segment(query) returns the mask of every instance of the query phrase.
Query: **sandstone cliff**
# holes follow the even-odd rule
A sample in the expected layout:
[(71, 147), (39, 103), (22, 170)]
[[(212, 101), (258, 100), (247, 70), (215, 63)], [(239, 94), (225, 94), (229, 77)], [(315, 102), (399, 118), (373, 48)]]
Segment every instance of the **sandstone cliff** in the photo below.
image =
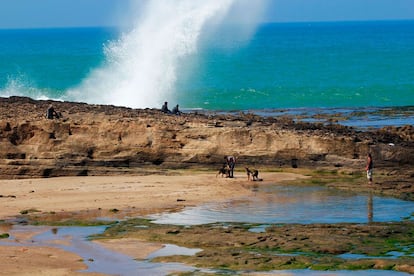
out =
[[(383, 129), (373, 132), (362, 132), (338, 125), (329, 125), (294, 122), (291, 118), (282, 116), (274, 118), (261, 117), (251, 114), (227, 115), (213, 115), (190, 113), (179, 116), (165, 114), (153, 109), (133, 109), (120, 107), (67, 102), (36, 101), (26, 97), (0, 98), (0, 178), (29, 177), (44, 177), (68, 175), (99, 175), (125, 173), (142, 173), (151, 169), (202, 167), (216, 168), (222, 164), (224, 155), (232, 154), (239, 157), (239, 164), (259, 167), (308, 166), (364, 167), (366, 152), (372, 152), (375, 157), (377, 166), (412, 166), (414, 153), (414, 131), (413, 127)], [(46, 109), (50, 104), (54, 105), (56, 110), (62, 112), (64, 118), (49, 120), (45, 118)]]

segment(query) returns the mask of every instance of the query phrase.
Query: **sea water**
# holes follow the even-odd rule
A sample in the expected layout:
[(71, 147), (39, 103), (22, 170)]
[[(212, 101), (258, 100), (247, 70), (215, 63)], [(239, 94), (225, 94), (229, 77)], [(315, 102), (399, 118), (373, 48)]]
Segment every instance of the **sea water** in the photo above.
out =
[[(174, 65), (174, 77), (166, 87), (162, 85), (166, 73), (155, 80), (151, 89), (143, 87), (137, 79), (146, 77), (147, 71), (157, 71), (164, 67), (156, 57), (147, 61), (146, 66), (129, 68), (130, 64), (120, 64), (114, 54), (125, 42), (126, 34), (117, 29), (103, 28), (0, 30), (0, 96), (20, 95), (41, 99), (56, 99), (121, 105), (144, 108), (159, 108), (165, 99), (173, 105), (179, 103), (182, 108), (197, 108), (209, 110), (238, 110), (294, 108), (385, 107), (393, 107), (414, 105), (414, 21), (384, 21), (378, 22), (280, 23), (266, 23), (259, 25), (249, 38), (241, 38), (232, 34), (242, 26), (228, 24), (212, 32), (202, 32), (202, 27), (196, 32), (199, 36), (193, 50), (177, 58)], [(134, 88), (127, 94), (115, 89), (123, 67), (129, 78), (118, 82), (134, 83)], [(136, 55), (146, 55), (132, 50), (116, 54), (127, 60), (133, 60)], [(102, 86), (94, 85), (85, 90), (85, 84), (94, 74), (95, 82), (106, 84)], [(116, 76), (114, 80), (107, 81), (116, 85), (111, 86), (103, 80)], [(165, 92), (158, 94), (152, 90), (158, 87)], [(98, 73), (106, 70), (100, 82)], [(148, 34), (145, 40), (152, 38)]]

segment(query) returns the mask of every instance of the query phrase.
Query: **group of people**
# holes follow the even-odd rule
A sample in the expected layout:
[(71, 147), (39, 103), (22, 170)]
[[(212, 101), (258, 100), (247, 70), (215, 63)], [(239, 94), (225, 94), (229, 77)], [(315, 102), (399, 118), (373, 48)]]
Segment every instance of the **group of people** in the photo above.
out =
[(172, 110), (169, 110), (168, 106), (168, 102), (164, 102), (164, 104), (162, 106), (161, 111), (165, 113), (170, 114), (181, 115), (181, 110), (180, 112), (178, 103)]

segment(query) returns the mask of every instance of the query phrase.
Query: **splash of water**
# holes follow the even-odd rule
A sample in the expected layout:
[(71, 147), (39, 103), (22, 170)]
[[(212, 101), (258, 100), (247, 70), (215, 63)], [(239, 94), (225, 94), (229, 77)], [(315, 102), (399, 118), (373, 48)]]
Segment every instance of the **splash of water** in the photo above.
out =
[(4, 89), (0, 89), (0, 97), (7, 97), (16, 96), (29, 97), (40, 100), (45, 100), (49, 99), (60, 100), (56, 98), (51, 98), (47, 96), (49, 91), (46, 89), (41, 89), (37, 88), (35, 84), (29, 80), (31, 79), (25, 75), (21, 75), (13, 78), (9, 77)]
[(224, 14), (231, 5), (232, 0), (196, 1), (192, 0), (174, 1), (157, 1), (148, 1), (141, 18), (134, 23), (135, 27), (120, 39), (107, 45), (105, 50), (107, 60), (105, 66), (96, 70), (75, 90), (69, 92), (77, 99), (82, 99), (88, 102), (99, 102), (107, 104), (123, 105), (137, 107), (157, 106), (165, 99), (171, 97), (177, 76), (177, 66), (181, 58), (195, 52), (199, 35), (207, 21), (220, 13)]
[(133, 28), (118, 40), (110, 43), (105, 47), (106, 61), (102, 67), (95, 70), (84, 80), (80, 86), (67, 92), (67, 98), (71, 100), (82, 101), (93, 103), (111, 104), (142, 108), (147, 107), (159, 107), (164, 100), (174, 100), (174, 88), (178, 75), (180, 62), (185, 58), (196, 53), (201, 33), (210, 26), (218, 24), (238, 2), (248, 3), (244, 0), (147, 0), (143, 6), (142, 1), (134, 0), (132, 4), (137, 5), (130, 10), (140, 11), (139, 17), (136, 13), (132, 24)]

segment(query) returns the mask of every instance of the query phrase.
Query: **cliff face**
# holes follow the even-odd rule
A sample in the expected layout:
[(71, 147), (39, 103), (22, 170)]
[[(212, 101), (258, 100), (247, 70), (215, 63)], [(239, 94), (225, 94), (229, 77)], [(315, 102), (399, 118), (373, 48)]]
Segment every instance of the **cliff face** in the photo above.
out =
[[(13, 97), (0, 99), (0, 178), (23, 177), (41, 177), (71, 175), (95, 175), (125, 173), (139, 173), (144, 168), (157, 168), (218, 167), (224, 162), (223, 157), (230, 154), (239, 156), (239, 164), (258, 167), (301, 166), (338, 166), (363, 167), (367, 151), (372, 152), (378, 164), (413, 164), (414, 150), (412, 128), (382, 130), (375, 133), (357, 132), (353, 129), (335, 125), (328, 126), (294, 122), (287, 117), (265, 118), (249, 114), (241, 114), (237, 116), (223, 115), (184, 114), (180, 116), (164, 114), (157, 110), (141, 110), (118, 107), (65, 102), (35, 101), (28, 98)], [(57, 111), (62, 112), (63, 118), (50, 120), (45, 118), (46, 109), (52, 103)]]

